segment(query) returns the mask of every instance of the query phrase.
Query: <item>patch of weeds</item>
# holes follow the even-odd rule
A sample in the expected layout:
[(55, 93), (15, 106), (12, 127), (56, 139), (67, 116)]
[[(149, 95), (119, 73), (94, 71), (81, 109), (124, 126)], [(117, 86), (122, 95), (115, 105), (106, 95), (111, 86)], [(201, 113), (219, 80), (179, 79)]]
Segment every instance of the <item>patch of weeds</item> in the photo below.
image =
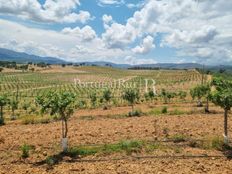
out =
[(92, 116), (80, 116), (79, 118), (82, 120), (94, 120), (94, 117)]
[(149, 114), (154, 115), (161, 115), (162, 113), (160, 109), (151, 109), (153, 110), (149, 111)]
[(175, 153), (181, 153), (182, 151), (183, 150), (179, 147), (174, 147), (173, 149)]
[(168, 108), (165, 106), (164, 106), (161, 111), (162, 114), (164, 114), (168, 112)]
[(185, 142), (187, 139), (187, 137), (185, 135), (181, 134), (176, 134), (171, 137), (169, 138), (175, 143)]
[(29, 156), (30, 150), (34, 149), (34, 147), (30, 145), (26, 144), (24, 144), (20, 147), (21, 153), (21, 157), (24, 158), (28, 158)]
[(160, 143), (156, 142), (154, 143), (147, 143), (145, 146), (145, 150), (147, 153), (152, 152), (155, 150), (160, 149), (164, 148), (163, 147)]
[(51, 122), (53, 120), (51, 118), (45, 117), (38, 118), (34, 116), (27, 116), (22, 119), (22, 124), (27, 124), (25, 125), (30, 124), (46, 124)]
[(203, 142), (202, 142), (200, 147), (204, 149), (212, 149), (219, 150), (223, 150), (225, 145), (223, 140), (224, 139), (218, 136), (210, 138), (205, 139)]
[(173, 115), (182, 115), (186, 113), (183, 111), (181, 111), (177, 109), (174, 110), (169, 112), (171, 113), (168, 114)]
[(58, 161), (55, 157), (51, 156), (48, 156), (45, 160), (45, 161), (47, 165), (52, 166), (58, 163)]
[(129, 112), (128, 116), (131, 117), (139, 117), (143, 115), (142, 111), (140, 109), (136, 109), (136, 110)]
[(99, 152), (99, 147), (75, 147), (68, 149), (68, 151), (66, 152), (66, 156), (67, 155), (71, 157), (84, 156), (93, 155)]
[(129, 140), (124, 140), (126, 141), (121, 141), (119, 144), (120, 148), (128, 154), (130, 154), (134, 152), (136, 153), (140, 151), (142, 149), (143, 143), (142, 141), (138, 141), (134, 140), (133, 141)]

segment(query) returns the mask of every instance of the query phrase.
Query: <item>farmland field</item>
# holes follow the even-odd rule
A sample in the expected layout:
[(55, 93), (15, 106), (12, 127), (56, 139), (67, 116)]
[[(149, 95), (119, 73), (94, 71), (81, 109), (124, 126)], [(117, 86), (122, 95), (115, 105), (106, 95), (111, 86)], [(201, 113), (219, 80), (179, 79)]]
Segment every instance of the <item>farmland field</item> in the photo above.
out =
[[(43, 69), (33, 72), (21, 72), (7, 71), (0, 73), (0, 96), (5, 95), (11, 101), (18, 100), (17, 108), (13, 109), (11, 105), (6, 105), (3, 110), (6, 125), (0, 126), (0, 173), (126, 173), (231, 173), (232, 169), (231, 154), (231, 149), (222, 146), (223, 122), (223, 109), (209, 102), (210, 113), (204, 113), (204, 107), (197, 107), (196, 101), (191, 98), (189, 90), (203, 82), (208, 82), (213, 78), (209, 75), (203, 75), (194, 69), (190, 70), (133, 70), (117, 69), (106, 67), (59, 67), (53, 66), (49, 69)], [(69, 149), (67, 154), (63, 154), (60, 145), (61, 124), (59, 119), (56, 115), (51, 117), (49, 112), (41, 113), (41, 107), (35, 103), (36, 97), (50, 92), (68, 91), (76, 94), (75, 110), (68, 122), (68, 139)], [(134, 107), (139, 114), (135, 116), (127, 115), (131, 110), (131, 106), (122, 96), (125, 88), (136, 88), (141, 96), (137, 100)], [(110, 102), (104, 102), (102, 97), (106, 88), (112, 92)], [(147, 98), (145, 94), (150, 90), (155, 90), (156, 95), (152, 98)], [(161, 96), (162, 91), (168, 91), (172, 96), (167, 99)], [(230, 136), (232, 122), (231, 117), (228, 117), (228, 131)], [(23, 149), (29, 153), (26, 159), (22, 157)], [(91, 93), (96, 95), (96, 101), (91, 97)], [(181, 97), (180, 93), (186, 93), (185, 97)], [(203, 105), (206, 102), (204, 98)]]

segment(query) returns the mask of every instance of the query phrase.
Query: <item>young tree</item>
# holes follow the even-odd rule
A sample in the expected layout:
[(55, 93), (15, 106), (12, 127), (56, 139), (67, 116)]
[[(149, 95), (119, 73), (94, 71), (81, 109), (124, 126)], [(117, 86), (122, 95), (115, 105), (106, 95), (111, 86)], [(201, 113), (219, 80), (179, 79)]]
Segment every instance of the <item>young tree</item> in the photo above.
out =
[(185, 100), (187, 96), (187, 92), (183, 91), (179, 91), (178, 95), (180, 99), (185, 101)]
[(12, 120), (16, 119), (15, 112), (16, 109), (18, 109), (18, 101), (14, 100), (13, 99), (10, 103), (12, 114), (11, 113), (11, 118)]
[(90, 96), (89, 96), (91, 101), (92, 107), (95, 107), (96, 106), (97, 96), (96, 92), (95, 91), (91, 93)]
[(205, 112), (207, 113), (211, 112), (209, 110), (209, 101), (211, 98), (211, 88), (210, 84), (205, 84), (204, 86), (203, 84), (203, 88), (205, 95), (206, 101)]
[(163, 99), (165, 104), (167, 103), (167, 99), (168, 99), (167, 95), (168, 95), (167, 91), (164, 89), (162, 89), (161, 92), (161, 94), (160, 94)]
[(202, 89), (202, 87), (203, 86), (199, 85), (195, 87), (190, 90), (190, 94), (193, 100), (196, 98), (197, 98), (197, 107), (202, 107), (203, 106), (202, 101), (203, 100), (201, 100), (204, 95), (204, 93)]
[(8, 101), (8, 97), (7, 99), (6, 95), (2, 95), (4, 96), (0, 96), (0, 125), (4, 125), (4, 124), (3, 109), (6, 104), (7, 106)]
[(205, 112), (209, 112), (209, 102), (211, 89), (209, 84), (205, 84), (203, 85), (199, 85), (195, 87), (190, 90), (190, 93), (193, 99), (197, 98), (198, 99), (197, 104), (198, 107), (202, 107), (203, 106), (201, 98), (202, 99), (204, 97), (205, 97), (207, 101), (206, 103)]
[(51, 116), (52, 115), (58, 114), (62, 122), (62, 147), (64, 152), (67, 151), (68, 146), (67, 142), (68, 124), (67, 125), (69, 117), (73, 114), (74, 110), (75, 101), (76, 97), (74, 93), (68, 92), (53, 92), (51, 91), (41, 96), (36, 97), (36, 103), (41, 106), (41, 110), (43, 113), (47, 111), (49, 111)]
[(213, 92), (212, 93), (212, 102), (217, 105), (223, 108), (224, 110), (224, 143), (227, 144), (228, 144), (228, 111), (231, 109), (232, 105), (232, 82), (230, 81), (225, 80), (220, 78), (221, 79), (215, 79), (212, 81), (212, 85), (214, 86), (216, 90)]
[(167, 97), (169, 102), (171, 102), (171, 99), (175, 98), (176, 94), (177, 93), (171, 92), (167, 92)]
[(154, 90), (148, 89), (150, 90), (146, 93), (144, 95), (146, 101), (150, 101), (152, 103), (155, 99), (156, 101), (156, 94), (152, 91)]
[(132, 109), (132, 113), (134, 110), (134, 106), (135, 102), (139, 99), (139, 94), (138, 90), (132, 89), (127, 88), (123, 93), (122, 98), (127, 101), (129, 101), (127, 102), (131, 105)]
[(112, 94), (110, 90), (108, 89), (107, 89), (103, 91), (103, 96), (102, 96), (106, 103), (106, 106), (103, 108), (108, 108), (110, 100), (111, 100), (112, 96)]

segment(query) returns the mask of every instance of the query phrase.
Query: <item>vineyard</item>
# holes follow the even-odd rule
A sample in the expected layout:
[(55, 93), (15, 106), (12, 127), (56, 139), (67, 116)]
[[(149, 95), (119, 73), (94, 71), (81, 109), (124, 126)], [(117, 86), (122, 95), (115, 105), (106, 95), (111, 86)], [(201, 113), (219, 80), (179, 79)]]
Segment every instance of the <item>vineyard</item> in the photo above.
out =
[[(211, 75), (203, 75), (194, 69), (190, 70), (135, 70), (117, 69), (106, 67), (74, 67), (70, 66), (40, 70), (32, 72), (0, 72), (0, 95), (8, 99), (3, 109), (5, 124), (0, 127), (0, 173), (114, 173), (179, 173), (180, 169), (184, 173), (230, 173), (232, 169), (230, 158), (231, 148), (223, 144), (223, 117), (224, 111), (216, 102), (212, 101), (204, 94), (200, 95), (196, 92), (199, 85), (206, 84), (212, 80)], [(63, 139), (68, 137), (68, 146), (64, 154), (60, 145), (61, 133)], [(232, 121), (229, 116), (227, 124), (231, 125)], [(197, 107), (200, 101), (203, 107)], [(68, 124), (68, 128), (64, 129), (64, 124)], [(228, 129), (229, 135), (232, 130), (229, 126)], [(50, 96), (52, 102), (48, 101)], [(70, 105), (73, 110), (69, 110)]]

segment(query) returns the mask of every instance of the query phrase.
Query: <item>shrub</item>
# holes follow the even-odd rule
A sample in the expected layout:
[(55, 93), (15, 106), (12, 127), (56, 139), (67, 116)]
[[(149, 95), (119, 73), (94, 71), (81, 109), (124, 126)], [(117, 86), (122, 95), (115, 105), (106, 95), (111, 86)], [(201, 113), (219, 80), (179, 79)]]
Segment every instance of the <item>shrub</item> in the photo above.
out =
[(175, 110), (170, 112), (170, 115), (181, 115), (186, 113), (177, 109), (175, 109)]
[(28, 158), (29, 156), (29, 151), (31, 150), (31, 146), (27, 145), (28, 144), (23, 144), (20, 149), (21, 149), (22, 154), (21, 155), (22, 158)]
[(0, 117), (0, 125), (4, 125), (5, 123), (5, 122), (3, 117)]
[(142, 111), (138, 109), (135, 110), (130, 112), (129, 112), (128, 116), (131, 117), (138, 117), (142, 115)]
[(171, 138), (174, 143), (176, 143), (185, 142), (186, 140), (186, 136), (181, 134), (177, 134), (171, 137)]
[(161, 113), (165, 114), (165, 113), (169, 112), (167, 110), (167, 108), (168, 107), (164, 106), (161, 111)]

